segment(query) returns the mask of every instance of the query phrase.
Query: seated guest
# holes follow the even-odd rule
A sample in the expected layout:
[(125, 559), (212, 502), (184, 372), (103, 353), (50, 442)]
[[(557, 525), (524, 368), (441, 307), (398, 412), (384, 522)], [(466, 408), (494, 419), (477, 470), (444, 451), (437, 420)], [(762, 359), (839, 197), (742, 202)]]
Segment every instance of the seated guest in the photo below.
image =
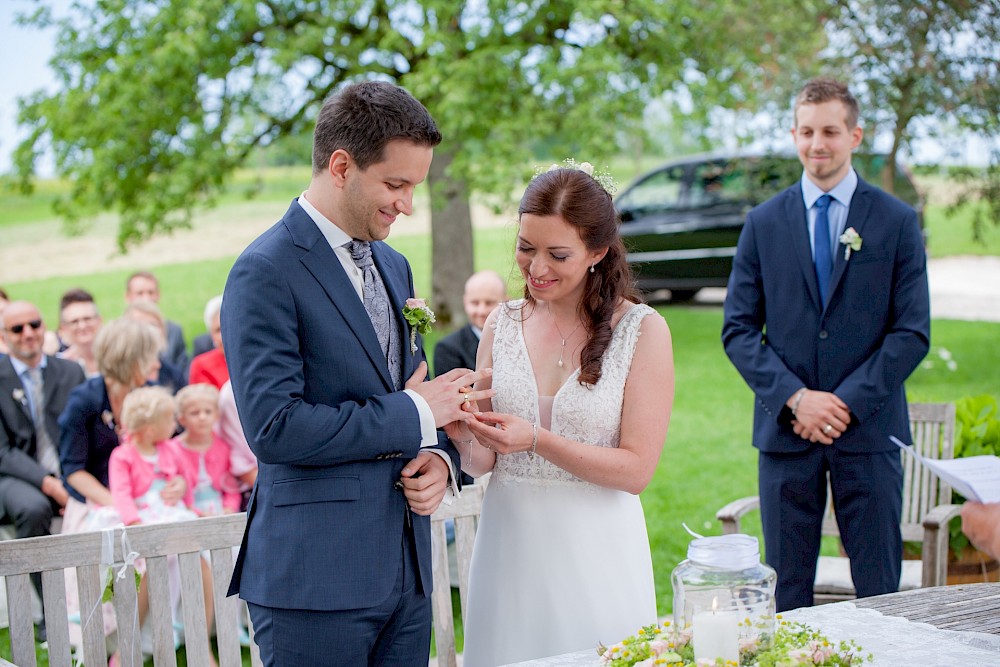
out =
[(206, 332), (195, 337), (192, 344), (192, 357), (194, 357), (211, 350), (215, 348), (215, 344), (211, 334)]
[(229, 378), (229, 374), (222, 343), (220, 318), (223, 296), (219, 295), (210, 299), (206, 305), (204, 313), (204, 321), (215, 344), (215, 348), (194, 358), (191, 363), (189, 379), (189, 384), (206, 383), (221, 388)]
[(187, 384), (186, 375), (182, 369), (175, 366), (166, 356), (166, 321), (158, 307), (155, 303), (148, 301), (137, 301), (128, 305), (122, 316), (133, 319), (152, 325), (156, 330), (161, 341), (160, 362), (158, 377), (150, 379), (166, 389), (173, 395)]
[(176, 395), (177, 418), (184, 431), (174, 440), (179, 444), (182, 457), (186, 460), (193, 488), (193, 508), (201, 517), (238, 512), (241, 508), (241, 495), (238, 482), (231, 473), (231, 446), (219, 436), (216, 427), (219, 416), (219, 390), (210, 384), (198, 383), (186, 387)]
[(436, 345), (434, 355), (434, 375), (439, 376), (455, 368), (476, 369), (476, 354), (483, 327), (489, 315), (507, 296), (505, 283), (499, 274), (488, 269), (474, 274), (466, 281), (463, 298), (463, 304), (468, 320), (467, 325), (442, 339)]
[[(13, 524), (18, 538), (49, 535), (52, 520), (67, 503), (68, 495), (62, 483), (57, 444), (59, 440), (58, 417), (65, 405), (72, 389), (84, 381), (84, 372), (77, 363), (48, 356), (41, 351), (45, 328), (39, 309), (28, 302), (17, 301), (6, 304), (0, 312), (0, 336), (10, 355), (0, 357), (0, 522)], [(41, 576), (33, 573), (32, 582), (41, 595)]]
[(967, 500), (962, 507), (962, 530), (973, 544), (979, 549), (993, 558), (1000, 560), (1000, 503), (979, 503)]
[(92, 295), (85, 290), (77, 288), (69, 290), (63, 294), (60, 304), (60, 319), (59, 336), (68, 346), (58, 354), (62, 358), (78, 362), (83, 368), (88, 379), (99, 374), (94, 353), (94, 343), (97, 334), (103, 323)]
[[(140, 271), (133, 273), (127, 280), (126, 285), (125, 302), (129, 304), (139, 301), (149, 301), (158, 305), (160, 294), (158, 281), (153, 273), (146, 271)], [(170, 320), (166, 320), (167, 340), (166, 359), (170, 361), (173, 366), (186, 372), (189, 362), (183, 331), (180, 325)]]
[(249, 496), (257, 477), (257, 459), (250, 448), (244, 433), (237, 409), (231, 382), (227, 381), (220, 390), (219, 397), (219, 416), (216, 426), (216, 431), (220, 438), (230, 445), (230, 472), (240, 483), (240, 490), (243, 496), (240, 510), (245, 510)]
[[(99, 513), (103, 507), (115, 505), (109, 486), (109, 470), (111, 453), (118, 446), (122, 407), (125, 397), (132, 389), (145, 385), (150, 377), (158, 375), (159, 365), (160, 338), (152, 326), (129, 318), (119, 318), (108, 323), (98, 334), (94, 347), (100, 375), (85, 381), (73, 390), (59, 419), (61, 431), (59, 453), (64, 482), (70, 495), (65, 511), (62, 529), (64, 533), (77, 533), (88, 529), (91, 512)], [(172, 504), (183, 498), (187, 488), (185, 481), (178, 476), (161, 490), (161, 496), (166, 504)], [(67, 572), (67, 611), (72, 616), (80, 612), (75, 570), (70, 568)], [(115, 628), (114, 614), (104, 613), (104, 635), (110, 634)], [(70, 630), (71, 641), (79, 643), (80, 628), (74, 623)]]
[(73, 390), (59, 420), (61, 430), (60, 447), (60, 463), (70, 497), (64, 522), (64, 532), (76, 532), (88, 510), (84, 502), (94, 506), (112, 505), (113, 501), (108, 486), (108, 467), (111, 451), (119, 445), (118, 430), (122, 402), (129, 391), (147, 383), (148, 377), (158, 374), (160, 340), (155, 330), (146, 324), (126, 317), (108, 323), (99, 333), (94, 348), (101, 375), (87, 380)]

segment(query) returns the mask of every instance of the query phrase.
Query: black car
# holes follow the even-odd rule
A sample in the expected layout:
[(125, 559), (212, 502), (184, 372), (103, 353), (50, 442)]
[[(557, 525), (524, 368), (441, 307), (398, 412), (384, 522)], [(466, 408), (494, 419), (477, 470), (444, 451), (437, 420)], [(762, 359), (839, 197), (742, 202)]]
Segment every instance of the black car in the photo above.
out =
[[(702, 155), (669, 162), (640, 177), (616, 198), (616, 205), (621, 215), (621, 235), (628, 250), (628, 260), (637, 276), (639, 288), (645, 292), (668, 288), (674, 301), (690, 300), (702, 287), (726, 287), (739, 235), (748, 211), (801, 178), (802, 168), (797, 158), (790, 155)], [(922, 200), (908, 172), (897, 163), (894, 194), (917, 210), (922, 225)], [(879, 186), (886, 156), (875, 154), (854, 154), (851, 162), (863, 179)]]

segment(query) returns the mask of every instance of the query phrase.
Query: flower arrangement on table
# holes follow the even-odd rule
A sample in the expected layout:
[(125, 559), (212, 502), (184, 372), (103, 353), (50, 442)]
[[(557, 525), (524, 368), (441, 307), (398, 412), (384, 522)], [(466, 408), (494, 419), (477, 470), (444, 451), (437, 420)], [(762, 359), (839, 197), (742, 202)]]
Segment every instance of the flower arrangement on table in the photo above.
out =
[[(873, 660), (871, 654), (863, 654), (861, 647), (852, 641), (843, 641), (836, 645), (816, 630), (802, 623), (785, 621), (778, 615), (778, 626), (773, 635), (762, 637), (759, 641), (740, 639), (740, 666), (769, 667), (854, 667)], [(690, 630), (674, 631), (667, 621), (663, 626), (651, 625), (641, 628), (637, 634), (609, 647), (598, 645), (597, 652), (601, 656), (600, 664), (609, 667), (737, 667), (735, 662), (695, 660)]]

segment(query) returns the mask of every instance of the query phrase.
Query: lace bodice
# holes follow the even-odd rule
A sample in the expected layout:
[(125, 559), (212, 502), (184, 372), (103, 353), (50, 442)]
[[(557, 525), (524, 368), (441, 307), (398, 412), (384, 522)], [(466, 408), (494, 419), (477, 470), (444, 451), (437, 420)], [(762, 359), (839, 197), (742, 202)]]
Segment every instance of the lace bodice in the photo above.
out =
[[(551, 431), (572, 440), (599, 447), (617, 447), (620, 440), (621, 421), (624, 387), (630, 369), (642, 318), (656, 311), (643, 304), (634, 304), (619, 320), (603, 358), (601, 378), (596, 385), (584, 387), (578, 382), (579, 368), (574, 372), (559, 389), (553, 400)], [(492, 354), (493, 368), (492, 386), (497, 391), (492, 404), (495, 411), (511, 414), (538, 424), (538, 390), (523, 334), (521, 322), (523, 300), (517, 300), (501, 306), (496, 322)], [(540, 456), (530, 457), (526, 451), (498, 456), (490, 484), (514, 481), (538, 484), (588, 484), (570, 473), (552, 464)]]

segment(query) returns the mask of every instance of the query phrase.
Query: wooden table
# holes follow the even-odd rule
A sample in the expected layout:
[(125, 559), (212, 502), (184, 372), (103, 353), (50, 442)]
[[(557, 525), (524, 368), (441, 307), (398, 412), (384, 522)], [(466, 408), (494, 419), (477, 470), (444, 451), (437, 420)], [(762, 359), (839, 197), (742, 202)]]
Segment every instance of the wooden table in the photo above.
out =
[(979, 583), (949, 586), (924, 588), (891, 594), (858, 599), (852, 602), (858, 607), (874, 609), (885, 615), (901, 617), (913, 622), (927, 623), (943, 630), (962, 631), (972, 631), (1000, 635), (1000, 583)]

